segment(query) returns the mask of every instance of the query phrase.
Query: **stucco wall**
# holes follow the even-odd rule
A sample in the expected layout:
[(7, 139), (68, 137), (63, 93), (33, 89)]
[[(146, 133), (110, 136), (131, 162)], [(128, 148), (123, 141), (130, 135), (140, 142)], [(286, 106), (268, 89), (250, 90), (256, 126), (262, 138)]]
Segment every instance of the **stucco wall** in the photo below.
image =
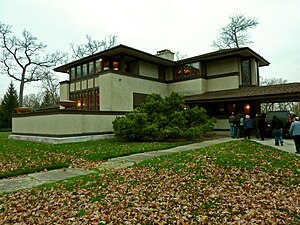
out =
[(182, 81), (168, 84), (168, 88), (169, 94), (173, 91), (173, 92), (177, 92), (185, 96), (200, 94), (204, 93), (206, 90), (206, 83), (207, 81), (201, 78), (197, 79)]
[(100, 103), (100, 111), (129, 111), (133, 109), (133, 93), (142, 93), (147, 94), (158, 93), (165, 97), (168, 93), (167, 84), (148, 80), (136, 78), (128, 76), (108, 73), (104, 75), (99, 76)]
[(228, 119), (218, 119), (214, 126), (214, 129), (217, 130), (228, 130), (229, 132), (229, 126)]
[(207, 90), (205, 91), (217, 91), (222, 90), (235, 89), (239, 87), (239, 77), (237, 76), (227, 76), (229, 77), (224, 77), (212, 79), (208, 79), (207, 82), (207, 87), (206, 85)]
[(207, 68), (207, 76), (219, 75), (229, 73), (236, 72), (240, 71), (239, 70), (238, 58), (234, 57), (235, 58), (230, 58), (226, 59), (218, 60), (211, 62), (209, 62), (206, 64)]
[(140, 62), (140, 68), (139, 66), (140, 70), (139, 73), (140, 75), (149, 77), (153, 78), (158, 79), (158, 66), (156, 65), (144, 62)]
[(17, 134), (47, 136), (62, 136), (79, 135), (97, 133), (106, 133), (113, 132), (112, 123), (116, 116), (117, 115), (93, 115), (76, 113), (64, 114), (66, 113), (58, 114), (60, 113), (53, 114), (49, 113), (48, 115), (36, 115), (20, 117), (14, 117), (12, 120), (12, 128), (13, 134)]

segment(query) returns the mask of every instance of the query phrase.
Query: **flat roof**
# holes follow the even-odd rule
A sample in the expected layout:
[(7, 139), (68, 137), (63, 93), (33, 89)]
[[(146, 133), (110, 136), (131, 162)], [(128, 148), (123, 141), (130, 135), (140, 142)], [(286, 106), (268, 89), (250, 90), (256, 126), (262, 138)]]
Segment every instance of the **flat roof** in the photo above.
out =
[(264, 86), (256, 86), (242, 87), (235, 89), (224, 90), (209, 92), (204, 93), (199, 95), (187, 96), (185, 97), (185, 101), (189, 103), (201, 103), (222, 102), (226, 101), (249, 100), (262, 100), (265, 102), (275, 102), (274, 100), (279, 102), (294, 101), (300, 101), (300, 83), (287, 83), (283, 84)]
[(165, 66), (174, 66), (178, 64), (188, 63), (194, 61), (199, 60), (205, 61), (219, 59), (234, 56), (250, 57), (248, 56), (255, 57), (259, 62), (259, 66), (268, 66), (270, 63), (258, 54), (249, 48), (248, 47), (227, 49), (212, 52), (192, 57), (177, 61), (168, 60), (152, 54), (132, 48), (121, 44), (112, 48), (105, 50), (83, 58), (73, 61), (55, 68), (54, 67), (54, 71), (67, 73), (70, 68), (79, 64), (85, 63), (98, 58), (115, 56), (121, 54), (125, 54), (126, 56), (130, 56), (132, 60), (136, 59), (140, 59), (148, 61), (159, 64)]

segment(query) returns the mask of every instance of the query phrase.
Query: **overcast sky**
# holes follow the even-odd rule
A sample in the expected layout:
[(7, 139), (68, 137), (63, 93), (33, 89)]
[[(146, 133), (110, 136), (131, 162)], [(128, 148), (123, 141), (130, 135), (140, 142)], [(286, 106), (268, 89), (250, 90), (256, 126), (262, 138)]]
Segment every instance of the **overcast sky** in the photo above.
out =
[[(214, 51), (211, 45), (213, 40), (218, 37), (220, 28), (228, 24), (228, 17), (234, 13), (241, 13), (248, 17), (256, 17), (260, 24), (250, 32), (253, 43), (249, 47), (259, 54), (271, 63), (268, 67), (261, 68), (260, 75), (265, 78), (281, 78), (286, 79), (290, 82), (299, 82), (300, 66), (300, 12), (300, 0), (294, 0), (285, 1), (279, 0), (253, 0), (249, 1), (233, 0), (129, 0), (112, 0), (108, 1), (96, 0), (0, 0), (0, 22), (11, 25), (15, 36), (21, 36), (21, 32), (25, 29), (35, 36), (48, 47), (48, 52), (61, 51), (70, 51), (69, 43), (82, 44), (86, 41), (85, 35), (90, 34), (95, 39), (101, 40), (109, 34), (116, 35), (118, 39), (118, 44), (122, 44), (153, 54), (162, 49), (168, 49), (174, 52), (177, 51), (190, 57)], [(5, 94), (10, 80), (5, 74), (0, 74), (0, 99)], [(32, 84), (25, 87), (25, 95), (36, 91)], [(59, 80), (65, 80), (67, 76), (61, 75)], [(15, 83), (17, 89), (19, 84)]]

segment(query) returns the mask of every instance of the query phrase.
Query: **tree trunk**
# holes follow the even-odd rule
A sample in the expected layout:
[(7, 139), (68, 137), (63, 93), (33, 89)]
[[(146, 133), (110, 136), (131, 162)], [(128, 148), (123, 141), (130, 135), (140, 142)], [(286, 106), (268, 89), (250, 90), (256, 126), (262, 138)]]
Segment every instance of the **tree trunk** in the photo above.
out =
[(22, 107), (23, 105), (23, 100), (24, 86), (24, 80), (21, 80), (20, 84), (19, 95), (19, 106)]

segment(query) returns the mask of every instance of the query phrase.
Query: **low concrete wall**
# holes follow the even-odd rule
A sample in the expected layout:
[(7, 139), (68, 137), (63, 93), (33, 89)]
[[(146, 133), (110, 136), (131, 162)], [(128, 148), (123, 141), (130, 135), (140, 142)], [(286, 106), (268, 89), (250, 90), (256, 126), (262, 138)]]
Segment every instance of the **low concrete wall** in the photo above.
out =
[(112, 121), (118, 116), (124, 115), (126, 112), (90, 112), (86, 111), (64, 110), (52, 110), (54, 111), (37, 112), (33, 113), (15, 114), (12, 119), (12, 134), (14, 135), (18, 134), (19, 135), (57, 137), (63, 137), (78, 136), (91, 135), (113, 133)]

